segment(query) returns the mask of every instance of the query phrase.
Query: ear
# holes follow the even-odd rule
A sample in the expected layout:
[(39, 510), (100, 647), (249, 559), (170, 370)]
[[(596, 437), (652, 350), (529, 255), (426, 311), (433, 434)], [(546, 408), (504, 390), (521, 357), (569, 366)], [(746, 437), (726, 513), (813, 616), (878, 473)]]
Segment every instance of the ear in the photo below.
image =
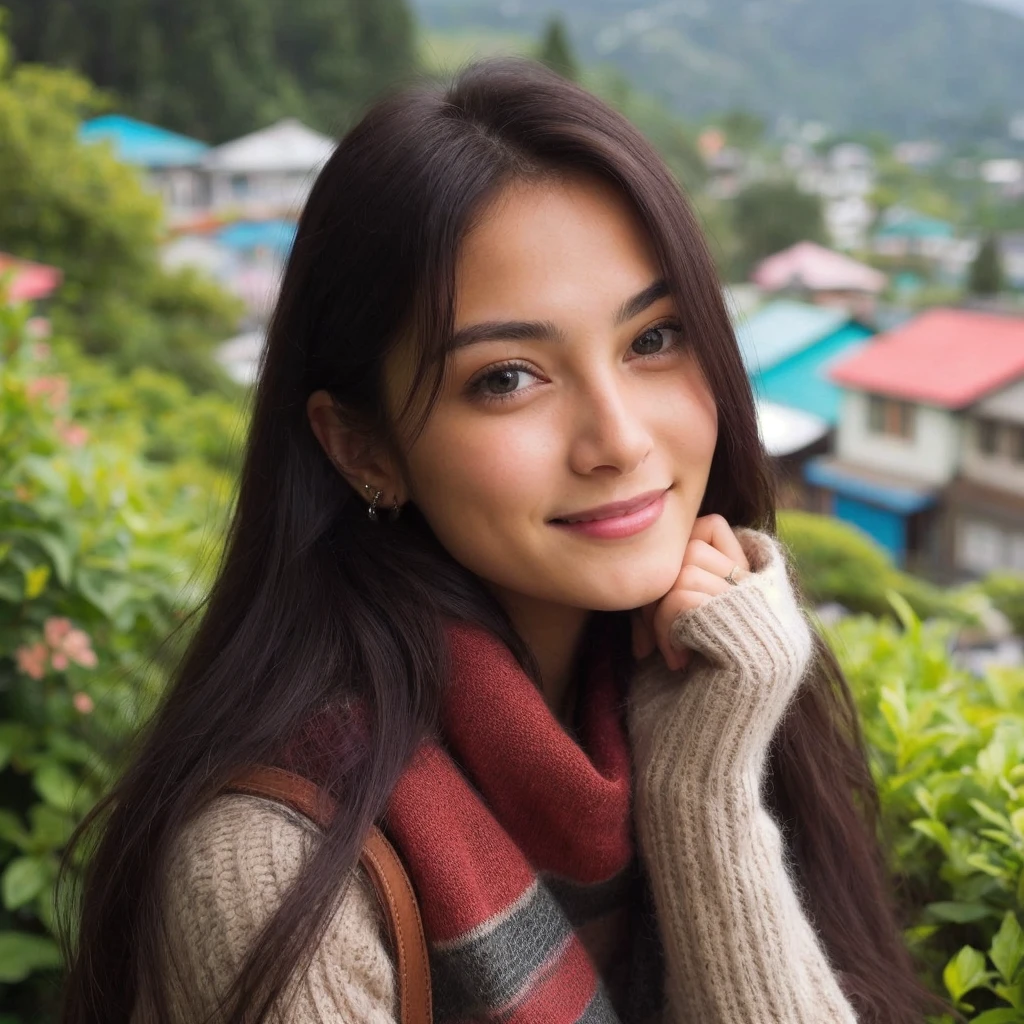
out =
[(382, 491), (379, 505), (386, 508), (394, 503), (403, 504), (407, 497), (404, 483), (394, 461), (367, 433), (361, 431), (344, 417), (332, 396), (326, 390), (318, 390), (311, 394), (307, 402), (307, 414), (312, 430), (331, 462), (353, 488), (369, 504), (377, 490)]

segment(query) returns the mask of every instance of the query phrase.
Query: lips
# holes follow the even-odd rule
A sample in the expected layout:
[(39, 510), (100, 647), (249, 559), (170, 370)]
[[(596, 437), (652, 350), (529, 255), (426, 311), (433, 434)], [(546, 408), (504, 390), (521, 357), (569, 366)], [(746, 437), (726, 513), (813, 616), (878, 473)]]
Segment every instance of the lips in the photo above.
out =
[(666, 492), (667, 487), (642, 493), (632, 498), (552, 518), (551, 522), (565, 524), (590, 522), (627, 516), (640, 510), (651, 504), (659, 498)]

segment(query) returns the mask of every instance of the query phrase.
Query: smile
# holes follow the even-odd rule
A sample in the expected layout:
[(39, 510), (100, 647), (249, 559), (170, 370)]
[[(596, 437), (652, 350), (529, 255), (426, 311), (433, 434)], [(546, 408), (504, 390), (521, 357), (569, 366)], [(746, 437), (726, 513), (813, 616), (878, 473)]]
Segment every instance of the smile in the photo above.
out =
[(631, 536), (649, 527), (659, 519), (663, 510), (668, 488), (647, 492), (630, 499), (572, 513), (551, 519), (548, 523), (561, 529), (594, 537), (609, 539)]

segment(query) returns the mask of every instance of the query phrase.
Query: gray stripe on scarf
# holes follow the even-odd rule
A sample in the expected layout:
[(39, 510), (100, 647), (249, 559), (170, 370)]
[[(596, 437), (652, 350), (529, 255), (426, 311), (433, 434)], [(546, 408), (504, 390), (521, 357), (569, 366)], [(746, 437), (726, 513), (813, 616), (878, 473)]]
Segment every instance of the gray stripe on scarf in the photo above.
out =
[(541, 876), (543, 880), (575, 929), (628, 903), (635, 880), (635, 873), (632, 863), (606, 881), (592, 884), (579, 883), (562, 877), (545, 873)]
[(592, 999), (578, 1020), (576, 1024), (619, 1024), (619, 1019), (603, 986), (600, 984)]
[(573, 933), (572, 926), (546, 886), (541, 882), (536, 887), (533, 896), (506, 918), (482, 935), (470, 936), (463, 942), (446, 942), (443, 949), (430, 948), (430, 961), (436, 1020), (441, 1021), (466, 1019), (490, 1014), (511, 1002), (558, 949), (566, 944)]

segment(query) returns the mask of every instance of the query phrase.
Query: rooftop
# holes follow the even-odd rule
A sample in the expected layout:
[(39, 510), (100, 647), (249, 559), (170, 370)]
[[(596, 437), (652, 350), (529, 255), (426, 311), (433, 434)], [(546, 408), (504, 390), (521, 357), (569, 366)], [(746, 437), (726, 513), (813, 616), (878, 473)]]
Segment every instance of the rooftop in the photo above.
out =
[(84, 122), (79, 131), (79, 137), (84, 141), (106, 140), (111, 142), (119, 159), (126, 163), (152, 168), (197, 165), (210, 147), (205, 143), (162, 128), (121, 115), (106, 115)]
[(335, 146), (335, 140), (304, 125), (295, 118), (286, 118), (268, 127), (215, 147), (207, 153), (203, 163), (208, 170), (230, 173), (270, 172), (307, 173), (318, 169), (329, 157)]
[(856, 260), (812, 242), (801, 242), (761, 261), (752, 274), (752, 280), (765, 290), (777, 291), (789, 288), (798, 288), (813, 291), (845, 291), (881, 293), (888, 282), (885, 274)]
[(737, 324), (737, 337), (746, 368), (750, 372), (766, 370), (828, 336), (850, 321), (852, 316), (841, 308), (817, 306), (792, 300), (780, 299), (770, 303)]
[(842, 386), (949, 409), (964, 408), (1024, 375), (1024, 318), (958, 309), (933, 309), (922, 314), (893, 330), (877, 336), (871, 343), (835, 364), (830, 373), (831, 379)]

